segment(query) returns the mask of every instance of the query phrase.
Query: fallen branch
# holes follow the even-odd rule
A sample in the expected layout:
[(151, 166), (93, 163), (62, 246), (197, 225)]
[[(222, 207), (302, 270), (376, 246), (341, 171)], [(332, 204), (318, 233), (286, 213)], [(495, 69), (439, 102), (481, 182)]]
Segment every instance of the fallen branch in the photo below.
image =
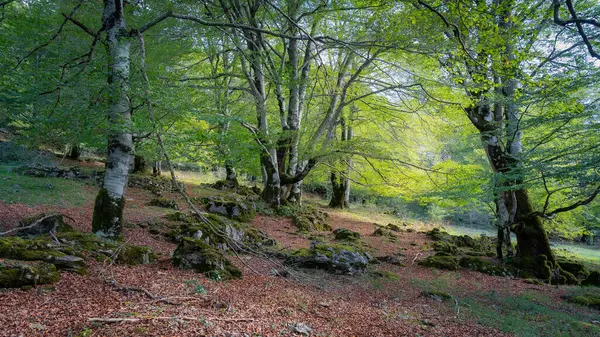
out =
[(88, 318), (88, 322), (111, 323), (122, 323), (126, 322), (131, 323), (135, 323), (144, 321), (159, 320), (176, 320), (199, 321), (204, 320), (209, 321), (232, 322), (252, 322), (256, 319), (252, 318), (219, 318), (215, 317), (211, 318), (201, 317), (179, 316), (166, 317), (164, 316), (158, 316), (156, 317), (150, 317), (128, 318)]
[(416, 260), (419, 256), (421, 254), (419, 251), (419, 254), (418, 252), (412, 261), (411, 266), (413, 266)]
[(60, 213), (51, 213), (37, 220), (31, 224), (27, 226), (14, 228), (10, 230), (4, 232), (0, 232), (0, 236), (5, 236), (3, 235), (9, 234), (16, 231), (32, 228), (38, 225), (45, 220), (54, 216), (59, 215), (64, 215)]
[(459, 318), (458, 317), (460, 313), (460, 309), (458, 300), (455, 297), (454, 299), (456, 307), (456, 314), (455, 318)]

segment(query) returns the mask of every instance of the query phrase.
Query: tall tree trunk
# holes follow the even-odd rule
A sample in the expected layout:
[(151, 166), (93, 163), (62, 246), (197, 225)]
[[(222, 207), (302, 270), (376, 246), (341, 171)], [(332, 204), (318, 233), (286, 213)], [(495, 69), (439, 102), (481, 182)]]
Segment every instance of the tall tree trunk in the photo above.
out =
[(67, 158), (73, 160), (79, 160), (79, 159), (81, 155), (81, 149), (79, 145), (80, 144), (74, 143), (70, 145), (69, 151), (67, 155)]
[(239, 185), (237, 177), (237, 173), (234, 166), (228, 161), (225, 162), (226, 176), (226, 180), (231, 182), (235, 184), (236, 186)]
[(153, 162), (152, 167), (152, 175), (155, 176), (161, 176), (162, 172), (161, 161), (159, 160), (157, 160)]
[(128, 173), (132, 157), (133, 147), (131, 128), (131, 115), (130, 102), (128, 96), (128, 84), (130, 68), (130, 42), (126, 29), (122, 0), (105, 0), (102, 19), (106, 34), (106, 44), (108, 48), (108, 64), (109, 70), (108, 83), (110, 90), (110, 107), (108, 113), (108, 118), (110, 129), (108, 139), (108, 149), (105, 173), (102, 187), (96, 197), (92, 222), (92, 231), (100, 236), (111, 237), (119, 237), (122, 231), (125, 200), (124, 196), (128, 178)]
[(147, 172), (148, 168), (147, 163), (144, 157), (139, 155), (134, 155), (134, 161), (133, 166), (132, 173), (143, 173)]
[(346, 188), (346, 179), (340, 175), (334, 172), (330, 172), (330, 178), (332, 189), (332, 196), (328, 207), (344, 209), (346, 206), (345, 202)]

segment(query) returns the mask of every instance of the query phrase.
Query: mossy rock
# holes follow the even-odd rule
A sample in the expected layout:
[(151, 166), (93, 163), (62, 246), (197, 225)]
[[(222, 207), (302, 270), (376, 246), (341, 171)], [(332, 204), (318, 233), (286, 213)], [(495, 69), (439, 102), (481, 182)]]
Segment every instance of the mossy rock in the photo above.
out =
[(571, 303), (572, 303), (585, 306), (599, 310), (600, 310), (600, 296), (596, 295), (591, 295), (587, 294), (585, 295), (580, 295), (569, 297), (567, 297), (567, 301)]
[(439, 252), (443, 252), (451, 255), (455, 255), (459, 252), (457, 246), (451, 243), (444, 241), (437, 241), (435, 242), (434, 243), (434, 251)]
[[(73, 231), (72, 226), (66, 224), (62, 214), (47, 214), (43, 213), (41, 214), (21, 219), (19, 223), (19, 228), (23, 228), (17, 231), (16, 235), (25, 237), (43, 235), (53, 232), (53, 233), (60, 232), (68, 232)], [(31, 226), (37, 222), (39, 222), (35, 226), (28, 228), (24, 228)]]
[(158, 197), (151, 200), (148, 203), (149, 206), (153, 206), (165, 208), (173, 209), (177, 210), (178, 208), (177, 203), (173, 200), (163, 197)]
[[(100, 260), (104, 260), (114, 254), (122, 246), (119, 242), (103, 239), (92, 234), (73, 231), (69, 232), (56, 233), (55, 236), (59, 242), (55, 242), (50, 236), (25, 239), (16, 237), (0, 238), (0, 258), (5, 258), (28, 261), (39, 260), (54, 264), (59, 269), (73, 271), (85, 275), (85, 258), (91, 257)], [(130, 245), (123, 245), (120, 256), (116, 259), (121, 263), (132, 264), (150, 263), (155, 260), (150, 248)]]
[(0, 260), (0, 288), (18, 288), (28, 286), (35, 286), (41, 284), (47, 284), (55, 282), (59, 280), (60, 276), (54, 265), (41, 261), (27, 261), (29, 262), (10, 260)]
[(331, 231), (332, 229), (328, 222), (329, 217), (327, 213), (316, 209), (308, 208), (292, 216), (293, 223), (295, 224), (299, 231), (309, 232), (312, 231)]
[(333, 273), (339, 273), (352, 275), (359, 274), (364, 272), (371, 259), (370, 255), (353, 246), (348, 245), (324, 243), (313, 243), (311, 249), (303, 248), (293, 251), (286, 256), (285, 263), (289, 265), (305, 268), (315, 268), (324, 269)]
[(421, 265), (427, 267), (437, 268), (438, 269), (450, 270), (457, 271), (459, 266), (458, 260), (456, 256), (451, 256), (433, 255), (435, 256), (430, 256), (423, 260), (418, 263)]
[(177, 190), (176, 186), (173, 183), (172, 179), (166, 177), (160, 176), (153, 176), (145, 174), (130, 174), (128, 178), (128, 187), (134, 187), (144, 189), (152, 192), (156, 194), (160, 194), (163, 192), (173, 192)]
[(372, 235), (374, 236), (383, 237), (394, 240), (396, 239), (396, 235), (390, 230), (384, 227), (380, 227), (375, 229)]
[(424, 290), (421, 292), (421, 296), (430, 298), (437, 301), (444, 301), (452, 299), (452, 297), (449, 293), (439, 290)]
[(184, 222), (188, 223), (193, 222), (193, 217), (185, 213), (181, 212), (174, 212), (166, 215), (165, 216), (166, 219), (172, 221), (180, 222)]
[(184, 238), (178, 246), (173, 255), (173, 264), (178, 267), (184, 269), (191, 269), (197, 272), (214, 275), (215, 271), (219, 275), (220, 279), (226, 280), (241, 277), (242, 272), (228, 260), (220, 250), (207, 244), (201, 240), (189, 238)]
[(502, 265), (500, 265), (486, 259), (480, 257), (467, 256), (460, 258), (459, 265), (462, 267), (472, 270), (495, 276), (508, 276), (513, 274), (510, 269)]
[(248, 224), (243, 223), (213, 214), (208, 214), (207, 217), (211, 224), (199, 223), (186, 223), (173, 228), (166, 232), (165, 235), (169, 240), (175, 243), (179, 243), (184, 238), (202, 239), (205, 243), (225, 251), (231, 249), (236, 251), (240, 251), (242, 246), (247, 245), (258, 248), (261, 247), (272, 246), (276, 244), (274, 240), (269, 238), (267, 234)]
[(333, 231), (336, 240), (355, 241), (359, 240), (361, 237), (360, 233), (352, 231), (348, 229), (344, 228), (339, 228)]
[(432, 240), (437, 241), (445, 241), (451, 243), (453, 243), (453, 236), (448, 233), (444, 231), (439, 228), (435, 228), (425, 234), (432, 238)]
[(600, 287), (600, 271), (595, 271), (595, 270), (590, 272), (586, 279), (581, 282), (582, 287), (583, 286), (591, 286)]
[(117, 261), (124, 264), (131, 265), (149, 264), (156, 261), (156, 257), (152, 251), (150, 247), (129, 245), (124, 245), (119, 252), (117, 257)]
[(243, 201), (221, 200), (211, 200), (206, 205), (208, 212), (228, 217), (228, 218), (243, 222), (249, 222), (253, 220), (256, 215), (256, 209), (254, 205), (250, 202)]
[(55, 257), (62, 257), (68, 255), (60, 251), (51, 249), (54, 245), (49, 240), (41, 238), (31, 239), (27, 239), (16, 237), (9, 237), (5, 238), (0, 238), (0, 258), (30, 261), (37, 260), (48, 261)]

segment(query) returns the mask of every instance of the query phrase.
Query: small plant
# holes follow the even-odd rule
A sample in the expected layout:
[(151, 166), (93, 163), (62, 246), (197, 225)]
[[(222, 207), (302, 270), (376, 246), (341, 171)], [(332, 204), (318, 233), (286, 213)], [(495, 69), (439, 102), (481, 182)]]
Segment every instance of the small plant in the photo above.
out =
[(192, 279), (194, 280), (189, 280), (184, 283), (192, 288), (191, 293), (204, 295), (208, 293), (204, 286), (201, 284), (199, 280), (198, 280)]
[(222, 281), (222, 277), (219, 271), (217, 270), (212, 270), (210, 271), (205, 273), (205, 276), (210, 279), (216, 282), (218, 282)]

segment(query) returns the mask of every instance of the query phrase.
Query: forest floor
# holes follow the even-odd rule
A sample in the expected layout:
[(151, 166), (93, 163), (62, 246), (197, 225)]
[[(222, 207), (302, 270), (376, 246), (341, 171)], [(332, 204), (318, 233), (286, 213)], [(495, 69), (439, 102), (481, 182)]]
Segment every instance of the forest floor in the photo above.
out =
[[(520, 279), (492, 276), (468, 270), (444, 271), (420, 266), (417, 262), (432, 254), (430, 239), (418, 229), (400, 232), (394, 241), (372, 235), (378, 215), (369, 216), (348, 211), (336, 211), (319, 206), (328, 213), (332, 228), (346, 228), (360, 233), (367, 244), (379, 255), (401, 253), (404, 267), (381, 263), (372, 268), (384, 273), (367, 273), (360, 276), (336, 275), (316, 270), (301, 270), (286, 278), (270, 275), (276, 264), (253, 256), (229, 257), (244, 272), (241, 279), (224, 282), (213, 281), (198, 273), (173, 267), (170, 260), (176, 245), (138, 225), (127, 226), (124, 235), (128, 243), (151, 246), (158, 255), (158, 263), (136, 266), (110, 265), (90, 261), (87, 276), (64, 272), (57, 283), (28, 290), (12, 289), (0, 290), (0, 336), (295, 336), (294, 327), (301, 323), (311, 327), (314, 336), (600, 336), (600, 312), (565, 302), (563, 296), (598, 290), (569, 286), (532, 285)], [(0, 167), (0, 230), (12, 228), (25, 216), (54, 211), (61, 212), (71, 218), (69, 222), (78, 230), (90, 232), (96, 186), (75, 180), (18, 176), (4, 166)], [(299, 235), (289, 218), (258, 215), (251, 224), (263, 230), (286, 248), (309, 247), (309, 239)], [(160, 220), (170, 210), (145, 205), (153, 196), (149, 191), (129, 187), (125, 215), (127, 224), (140, 224)], [(120, 291), (106, 281), (108, 275), (122, 286), (143, 288), (157, 298), (153, 299), (140, 292)], [(207, 195), (220, 192), (188, 184), (191, 195)], [(442, 290), (453, 297), (447, 300), (423, 294)], [(93, 322), (92, 318), (111, 318), (126, 319), (116, 323)], [(186, 210), (184, 203), (174, 195), (166, 196), (178, 200), (179, 208)]]

